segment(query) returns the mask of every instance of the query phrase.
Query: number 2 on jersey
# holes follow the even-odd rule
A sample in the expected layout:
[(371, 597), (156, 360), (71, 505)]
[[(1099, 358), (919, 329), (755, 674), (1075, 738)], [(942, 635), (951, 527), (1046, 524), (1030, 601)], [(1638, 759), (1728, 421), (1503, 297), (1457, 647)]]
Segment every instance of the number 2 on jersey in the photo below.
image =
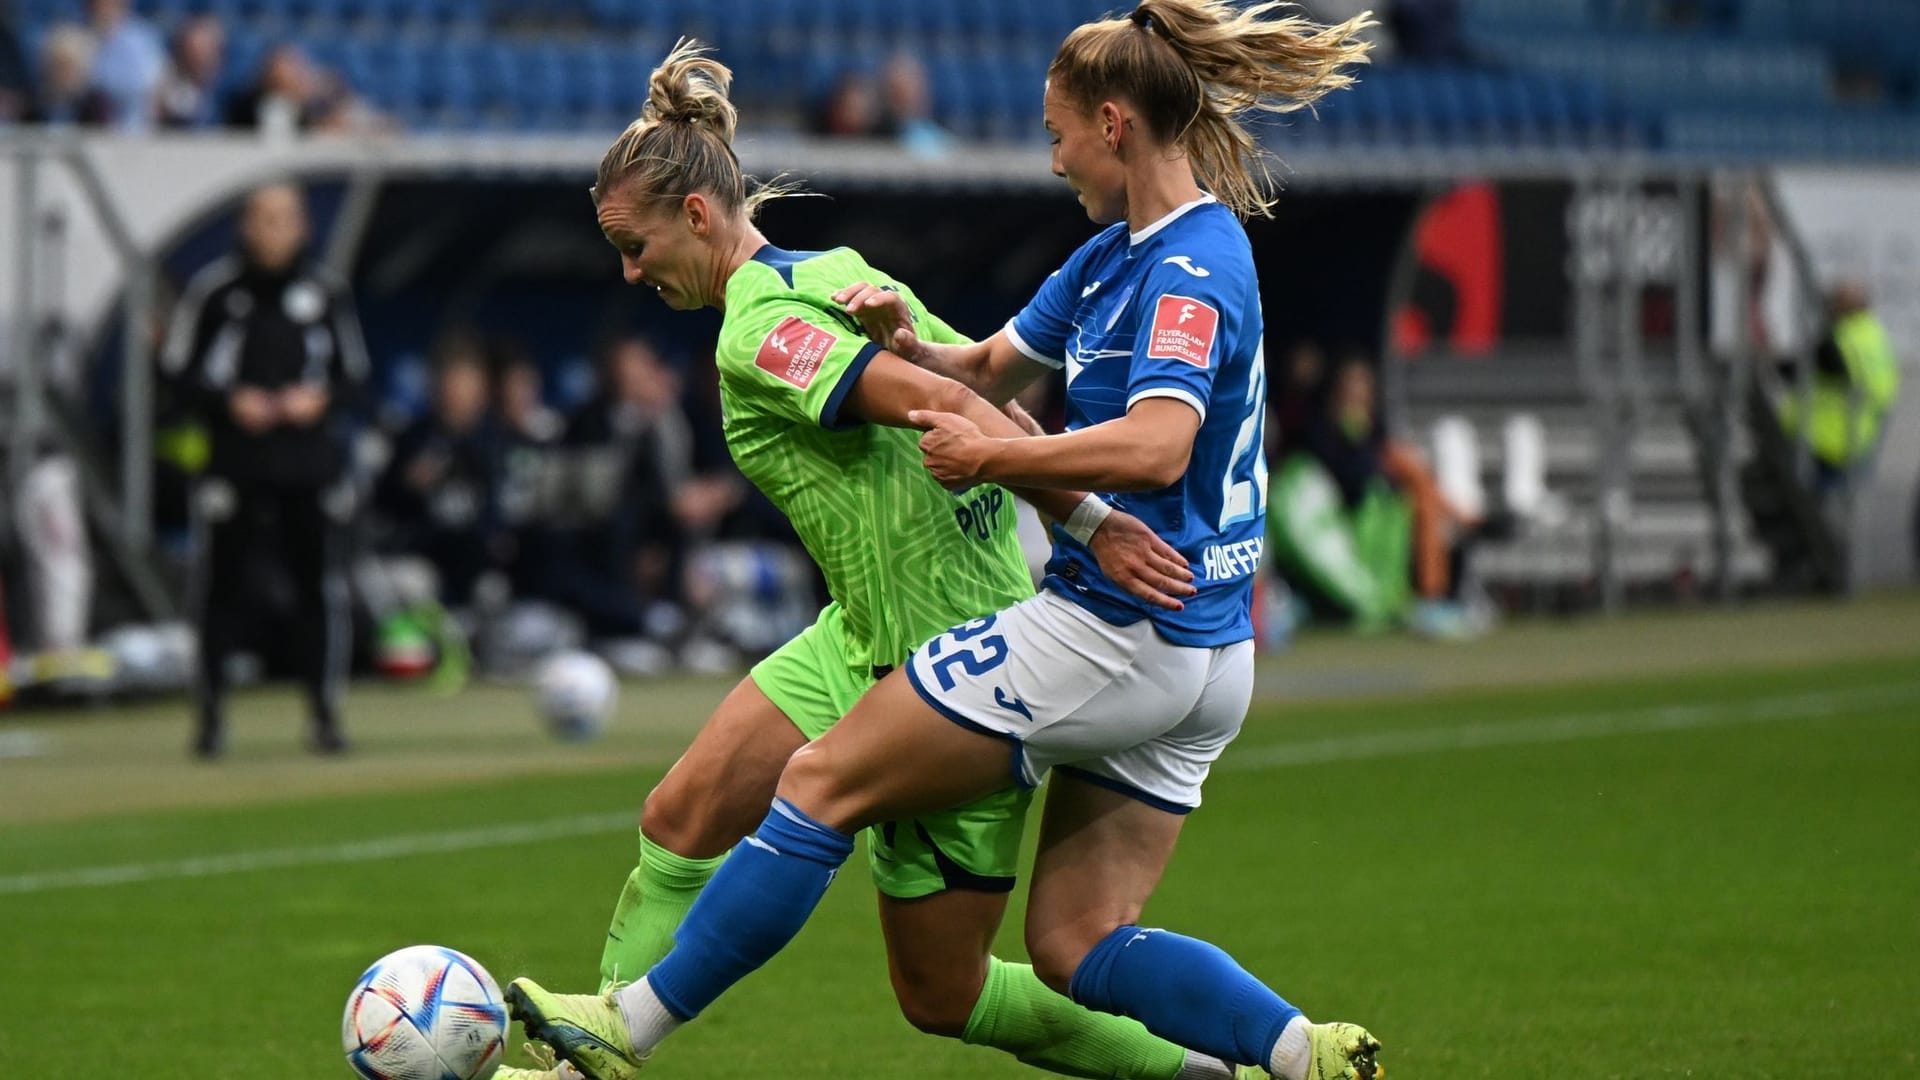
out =
[[(1239, 429), (1223, 484), (1223, 502), (1219, 526), (1222, 530), (1233, 524), (1262, 516), (1265, 511), (1268, 482), (1268, 467), (1264, 452), (1264, 422), (1266, 410), (1266, 381), (1263, 345), (1257, 348), (1250, 367), (1247, 397), (1248, 414)], [(1247, 468), (1251, 454), (1251, 469)]]

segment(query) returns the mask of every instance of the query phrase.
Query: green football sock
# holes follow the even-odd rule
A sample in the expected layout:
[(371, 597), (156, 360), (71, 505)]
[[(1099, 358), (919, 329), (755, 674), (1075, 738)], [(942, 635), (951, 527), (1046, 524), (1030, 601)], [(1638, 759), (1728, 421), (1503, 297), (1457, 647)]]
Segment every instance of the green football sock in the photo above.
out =
[(640, 862), (630, 874), (619, 897), (607, 935), (600, 964), (601, 990), (618, 981), (631, 981), (640, 978), (672, 949), (676, 931), (696, 898), (726, 857), (692, 860), (669, 851), (640, 834)]
[(1215, 1060), (1201, 1058), (1190, 1063), (1187, 1050), (1151, 1034), (1138, 1022), (1119, 1016), (1091, 1011), (1050, 990), (1027, 965), (1007, 963), (990, 957), (988, 975), (961, 1039), (964, 1043), (1004, 1050), (1026, 1064), (1064, 1075), (1112, 1080), (1177, 1080), (1200, 1075), (1232, 1075)]

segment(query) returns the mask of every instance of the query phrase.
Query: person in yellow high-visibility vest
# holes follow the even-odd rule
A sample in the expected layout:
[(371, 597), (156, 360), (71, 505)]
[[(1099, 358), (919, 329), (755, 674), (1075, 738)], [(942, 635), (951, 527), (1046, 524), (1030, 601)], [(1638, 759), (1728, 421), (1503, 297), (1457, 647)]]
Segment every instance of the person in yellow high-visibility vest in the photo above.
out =
[(1806, 441), (1815, 462), (1817, 488), (1825, 493), (1846, 486), (1877, 448), (1884, 420), (1891, 411), (1899, 390), (1899, 365), (1883, 323), (1869, 310), (1866, 290), (1856, 283), (1843, 283), (1835, 287), (1828, 297), (1828, 332), (1817, 350), (1813, 383), (1808, 392), (1791, 394), (1780, 406), (1780, 420), (1788, 433)]

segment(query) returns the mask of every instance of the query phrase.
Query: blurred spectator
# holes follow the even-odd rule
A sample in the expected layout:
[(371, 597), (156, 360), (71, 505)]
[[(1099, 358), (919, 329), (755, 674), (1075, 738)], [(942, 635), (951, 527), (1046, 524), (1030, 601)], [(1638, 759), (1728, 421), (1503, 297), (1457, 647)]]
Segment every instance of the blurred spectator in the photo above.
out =
[(585, 518), (550, 536), (556, 553), (529, 582), (539, 595), (579, 613), (595, 637), (677, 644), (689, 634), (685, 570), (690, 539), (709, 534), (740, 503), (738, 480), (727, 476), (703, 477), (694, 472), (694, 434), (683, 405), (681, 380), (645, 338), (629, 337), (614, 342), (602, 353), (600, 391), (569, 420), (564, 440), (569, 466), (581, 490), (575, 501)]
[(319, 100), (316, 76), (304, 53), (295, 45), (283, 44), (270, 50), (263, 59), (252, 86), (229, 101), (225, 118), (227, 126), (260, 130), (264, 133), (284, 135), (307, 129), (319, 121), (323, 103)]
[(31, 73), (16, 30), (16, 18), (11, 5), (4, 0), (0, 0), (0, 126), (24, 120), (31, 108), (33, 90)]
[(501, 430), (502, 452), (499, 501), (501, 522), (509, 540), (505, 563), (514, 594), (531, 596), (540, 594), (544, 574), (558, 550), (552, 510), (556, 498), (559, 457), (553, 451), (564, 432), (564, 419), (544, 404), (542, 371), (531, 355), (515, 346), (498, 347), (495, 374), (495, 401)]
[(431, 410), (401, 434), (376, 492), (376, 503), (395, 530), (396, 547), (429, 560), (438, 573), (438, 597), (447, 607), (459, 609), (472, 604), (475, 584), (496, 563), (500, 544), (499, 493), (501, 450), (500, 434), (489, 412), (489, 376), (485, 355), (477, 339), (457, 334), (443, 343), (436, 356)]
[(219, 260), (193, 277), (176, 310), (162, 357), (163, 373), (195, 401), (210, 438), (210, 458), (193, 496), (195, 521), (204, 531), (193, 599), (200, 640), (199, 717), (193, 750), (203, 758), (224, 752), (227, 661), (248, 637), (273, 590), (261, 586), (261, 561), (277, 555), (291, 578), (294, 619), (286, 643), (307, 690), (315, 751), (334, 754), (346, 749), (337, 708), (349, 660), (351, 631), (344, 557), (346, 528), (355, 501), (347, 472), (346, 408), (365, 382), (369, 361), (345, 287), (309, 261), (305, 196), (290, 184), (259, 188), (248, 197), (240, 220), (238, 257)]
[(315, 66), (298, 46), (284, 43), (267, 52), (252, 86), (231, 99), (224, 114), (226, 126), (253, 129), (274, 138), (310, 131), (331, 132), (377, 130), (387, 125), (385, 119), (361, 101), (336, 73)]
[(1380, 467), (1380, 432), (1375, 421), (1372, 372), (1362, 364), (1350, 361), (1333, 374), (1322, 412), (1311, 419), (1297, 450), (1284, 457), (1274, 475), (1269, 513), (1270, 544), (1282, 573), (1316, 612), (1346, 618), (1363, 631), (1385, 630), (1404, 614), (1409, 602), (1410, 509), (1385, 484)]
[(912, 53), (898, 52), (890, 59), (883, 73), (884, 105), (885, 122), (908, 151), (924, 156), (938, 156), (950, 150), (951, 136), (932, 119), (932, 101), (927, 72), (923, 64)]
[(1280, 461), (1293, 451), (1304, 449), (1307, 431), (1315, 423), (1323, 408), (1326, 383), (1326, 359), (1323, 349), (1313, 341), (1301, 341), (1287, 351), (1285, 366), (1270, 395), (1269, 419), (1265, 435), (1270, 460)]
[(51, 126), (100, 126), (109, 122), (113, 111), (112, 101), (91, 83), (95, 52), (94, 37), (82, 27), (70, 25), (57, 25), (49, 30), (41, 46), (39, 91), (27, 116), (30, 122)]
[(507, 439), (543, 447), (554, 442), (564, 433), (564, 419), (545, 404), (543, 372), (532, 356), (516, 346), (502, 346), (497, 349), (496, 401)]
[[(647, 339), (632, 336), (615, 342), (603, 355), (601, 392), (570, 419), (564, 441), (604, 464), (599, 472), (613, 481), (609, 516), (585, 528), (578, 538), (579, 575), (569, 593), (570, 605), (581, 611), (595, 633), (675, 637), (684, 629), (680, 575), (685, 542), (674, 513), (677, 481), (690, 473), (691, 435), (679, 405), (680, 381)], [(618, 584), (619, 602), (589, 601), (580, 588), (591, 577)]]
[(191, 18), (182, 23), (173, 36), (171, 63), (159, 90), (159, 119), (163, 128), (196, 129), (218, 126), (222, 119), (217, 92), (223, 65), (225, 34), (219, 20), (209, 14)]
[(1882, 322), (1871, 312), (1865, 288), (1856, 282), (1842, 282), (1827, 297), (1827, 325), (1816, 351), (1811, 391), (1803, 395), (1797, 389), (1789, 392), (1780, 405), (1780, 420), (1788, 433), (1804, 437), (1814, 459), (1816, 490), (1824, 495), (1865, 483), (1879, 444), (1884, 421), (1893, 409), (1899, 391), (1899, 365)]
[(809, 130), (814, 134), (835, 137), (877, 137), (893, 135), (894, 131), (883, 109), (879, 93), (871, 77), (861, 70), (850, 68), (841, 73), (813, 116)]
[(1417, 451), (1387, 437), (1382, 422), (1374, 372), (1365, 360), (1347, 360), (1335, 370), (1319, 413), (1311, 418), (1297, 448), (1283, 458), (1273, 484), (1268, 538), (1283, 574), (1313, 609), (1350, 619), (1359, 630), (1381, 630), (1403, 620), (1417, 631), (1439, 637), (1461, 636), (1476, 629), (1461, 606), (1451, 601), (1454, 541), (1472, 524), (1448, 505)]
[(1456, 601), (1461, 574), (1470, 539), (1480, 527), (1482, 521), (1453, 504), (1442, 491), (1426, 454), (1406, 440), (1387, 438), (1381, 448), (1381, 473), (1409, 503), (1412, 510), (1413, 585), (1418, 599), (1429, 608), (1416, 613), (1417, 617), (1436, 621), (1456, 614), (1437, 607)]
[(146, 21), (130, 12), (127, 0), (89, 0), (89, 24), (98, 44), (91, 80), (111, 101), (113, 126), (126, 131), (149, 131), (157, 121), (157, 95), (166, 66), (166, 53), (159, 33)]

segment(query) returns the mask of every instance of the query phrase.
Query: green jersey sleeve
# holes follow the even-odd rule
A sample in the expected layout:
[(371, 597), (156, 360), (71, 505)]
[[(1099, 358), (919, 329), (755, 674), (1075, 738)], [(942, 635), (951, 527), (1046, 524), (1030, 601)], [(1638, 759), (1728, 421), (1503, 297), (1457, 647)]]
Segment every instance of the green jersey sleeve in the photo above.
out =
[(859, 420), (839, 415), (847, 395), (880, 347), (822, 305), (790, 294), (755, 296), (744, 310), (728, 312), (717, 351), (717, 362), (737, 402), (762, 414), (834, 430), (858, 425)]

